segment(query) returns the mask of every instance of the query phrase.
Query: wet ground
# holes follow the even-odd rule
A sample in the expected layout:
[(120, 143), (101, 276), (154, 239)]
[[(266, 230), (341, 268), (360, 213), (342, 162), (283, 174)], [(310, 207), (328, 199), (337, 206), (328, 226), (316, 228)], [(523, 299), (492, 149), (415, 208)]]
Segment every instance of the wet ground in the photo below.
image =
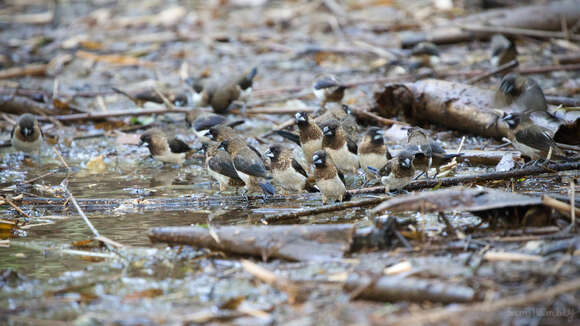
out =
[[(383, 250), (364, 250), (339, 259), (320, 262), (291, 262), (275, 259), (269, 261), (184, 246), (152, 245), (146, 231), (157, 226), (260, 225), (260, 217), (321, 205), (319, 195), (280, 196), (268, 199), (253, 198), (247, 203), (236, 193), (219, 194), (196, 154), (183, 167), (163, 166), (149, 158), (147, 148), (130, 144), (111, 130), (134, 125), (136, 120), (125, 116), (96, 123), (79, 121), (61, 126), (46, 120), (41, 126), (72, 170), (67, 173), (53, 150), (45, 143), (40, 157), (25, 158), (8, 147), (0, 148), (0, 193), (13, 199), (30, 218), (24, 217), (9, 205), (0, 206), (0, 220), (21, 223), (18, 227), (2, 227), (0, 250), (0, 325), (86, 325), (289, 324), (293, 325), (420, 324), (419, 315), (433, 315), (432, 323), (537, 324), (575, 324), (578, 320), (579, 290), (495, 309), (488, 304), (579, 278), (578, 233), (543, 232), (489, 229), (486, 222), (463, 238), (450, 234), (436, 214), (402, 213), (396, 217), (413, 219), (426, 236), (422, 241), (407, 232), (412, 249), (399, 245)], [(170, 84), (172, 89), (183, 88), (182, 74), (196, 76), (204, 72), (217, 75), (259, 66), (252, 101), (271, 100), (267, 108), (288, 109), (316, 107), (319, 102), (311, 95), (285, 101), (275, 101), (289, 94), (279, 88), (297, 86), (308, 89), (315, 75), (328, 71), (347, 81), (395, 76), (383, 66), (389, 55), (381, 55), (380, 48), (397, 53), (397, 30), (425, 26), (471, 11), (444, 11), (425, 0), (403, 5), (390, 1), (338, 2), (350, 12), (348, 21), (336, 17), (335, 1), (265, 1), (216, 1), (74, 2), (61, 2), (57, 10), (42, 1), (24, 1), (9, 1), (0, 5), (1, 68), (66, 60), (66, 65), (45, 75), (11, 79), (27, 90), (58, 90), (61, 99), (83, 111), (135, 110), (136, 104), (110, 90), (110, 86), (131, 88), (148, 79)], [(429, 302), (356, 300), (354, 291), (342, 289), (347, 274), (383, 275), (385, 268), (407, 261), (413, 267), (399, 275), (472, 287), (482, 300), (470, 306)], [(578, 171), (484, 184), (498, 189), (568, 196), (569, 178), (578, 179)], [(474, 41), (466, 45), (443, 46), (442, 70), (488, 69), (486, 42)], [(245, 257), (309, 290), (306, 299), (292, 305), (286, 292), (254, 278), (241, 264)], [(250, 115), (238, 130), (263, 152), (270, 142), (283, 142), (280, 137), (262, 137), (274, 126), (289, 119), (290, 115)], [(353, 223), (361, 228), (374, 225), (370, 208), (357, 208), (299, 218), (301, 224)], [(171, 113), (139, 121), (157, 125), (196, 148), (201, 144), (185, 126), (182, 113)], [(106, 237), (125, 246), (112, 252), (90, 240), (93, 234), (71, 205), (63, 206), (66, 196), (60, 184), (64, 181), (98, 231)], [(548, 93), (566, 95), (578, 82), (578, 73), (560, 72), (535, 76)], [(521, 63), (549, 63), (545, 53), (556, 47), (553, 43), (528, 39), (521, 48)], [(369, 107), (376, 85), (366, 84), (348, 91), (344, 102), (355, 107)], [(540, 260), (493, 261), (482, 258), (489, 249), (540, 256)], [(464, 134), (426, 125), (448, 150), (456, 150)], [(448, 213), (447, 218), (458, 229), (467, 232), (482, 221), (471, 213)], [(503, 142), (467, 134), (463, 150), (494, 148)], [(494, 166), (475, 166), (460, 162), (456, 175), (466, 175), (493, 171)], [(2, 115), (0, 142), (8, 142), (12, 116)], [(51, 20), (31, 21), (36, 13), (56, 13), (54, 24)], [(402, 148), (395, 132), (387, 139), (392, 149)], [(87, 139), (73, 138), (105, 131), (106, 136)], [(492, 88), (498, 81), (495, 77), (479, 86)], [(0, 89), (15, 88), (8, 80), (1, 80)], [(501, 237), (529, 236), (533, 238), (507, 241)], [(438, 308), (452, 316), (437, 320)], [(453, 314), (454, 309), (471, 309), (471, 313)], [(50, 205), (42, 200), (52, 198), (61, 200)], [(86, 51), (101, 57), (87, 60)], [(309, 52), (314, 46), (330, 50)], [(82, 92), (95, 92), (88, 96), (73, 96)], [(102, 59), (110, 53), (120, 57)], [(355, 199), (379, 195), (366, 194)], [(19, 194), (29, 200), (20, 202)]]

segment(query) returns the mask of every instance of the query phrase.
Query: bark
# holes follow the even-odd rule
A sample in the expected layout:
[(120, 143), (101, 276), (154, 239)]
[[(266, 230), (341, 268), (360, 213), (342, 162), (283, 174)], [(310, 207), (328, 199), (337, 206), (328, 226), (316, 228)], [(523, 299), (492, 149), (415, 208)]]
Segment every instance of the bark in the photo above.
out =
[(330, 225), (277, 226), (228, 226), (218, 227), (213, 230), (201, 227), (170, 227), (150, 228), (148, 236), (152, 242), (164, 242), (172, 244), (184, 244), (197, 247), (223, 251), (234, 254), (248, 255), (260, 257), (264, 259), (277, 258), (295, 261), (317, 261), (337, 259), (342, 257), (350, 248), (356, 230), (356, 226), (345, 224)]
[(352, 291), (360, 290), (357, 296), (364, 299), (393, 302), (400, 301), (407, 301), (422, 302), (426, 301), (446, 303), (461, 302), (471, 302), (475, 300), (475, 291), (471, 288), (465, 286), (452, 284), (433, 280), (425, 280), (414, 278), (405, 278), (394, 276), (383, 276), (375, 280), (367, 276), (363, 276), (356, 274), (350, 274), (345, 284), (345, 290)]
[(472, 25), (496, 27), (527, 29), (546, 31), (557, 31), (561, 30), (562, 24), (562, 19), (568, 22), (569, 28), (580, 19), (580, 5), (578, 1), (562, 1), (554, 2), (543, 5), (534, 5), (486, 11), (484, 12), (455, 19), (449, 25), (431, 28), (427, 31), (404, 33), (401, 36), (402, 47), (411, 47), (418, 43), (426, 41), (432, 42), (438, 44), (446, 44), (470, 41), (476, 38), (485, 38), (494, 33), (480, 31), (478, 32), (462, 30), (458, 25)]
[[(379, 115), (388, 118), (400, 116), (413, 124), (425, 122), (433, 123), (472, 134), (498, 138), (507, 137), (509, 129), (507, 124), (503, 121), (495, 110), (500, 109), (506, 112), (511, 112), (517, 110), (514, 106), (499, 108), (493, 103), (494, 91), (482, 89), (468, 85), (440, 80), (429, 79), (418, 81), (414, 83), (390, 84), (385, 85), (383, 89), (374, 94), (376, 105), (375, 109)], [(536, 115), (531, 116), (534, 122), (554, 132), (554, 139), (559, 142), (577, 145), (580, 141), (580, 122), (575, 111), (564, 115), (556, 113), (558, 120), (548, 118), (544, 116)]]

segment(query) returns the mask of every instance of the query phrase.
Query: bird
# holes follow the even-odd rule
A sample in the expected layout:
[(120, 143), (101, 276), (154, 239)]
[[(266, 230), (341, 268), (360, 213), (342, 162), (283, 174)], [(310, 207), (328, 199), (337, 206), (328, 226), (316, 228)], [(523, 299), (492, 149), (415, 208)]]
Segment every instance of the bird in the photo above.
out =
[(295, 114), (295, 122), (298, 127), (299, 131), (299, 143), (302, 149), (307, 165), (310, 167), (312, 163), (312, 158), (315, 152), (322, 149), (322, 145), (323, 133), (321, 129), (306, 112), (300, 112)]
[(544, 159), (545, 164), (553, 158), (557, 160), (567, 159), (567, 156), (563, 149), (554, 141), (552, 132), (546, 128), (536, 125), (530, 118), (532, 111), (525, 111), (521, 113), (508, 114), (502, 119), (507, 122), (510, 130), (508, 136), (514, 148), (535, 162)]
[(266, 157), (270, 158), (270, 169), (274, 180), (285, 190), (293, 192), (304, 192), (302, 191), (314, 192), (318, 191), (309, 179), (308, 174), (299, 162), (294, 158), (294, 154), (292, 150), (279, 144), (271, 145), (265, 153)]
[(436, 176), (439, 172), (440, 166), (450, 162), (455, 157), (459, 157), (463, 155), (463, 153), (449, 154), (443, 149), (439, 143), (434, 141), (428, 137), (425, 131), (418, 127), (408, 128), (407, 133), (408, 137), (406, 150), (414, 155), (414, 166), (419, 169), (423, 170), (428, 179), (428, 173), (432, 166), (436, 168)]
[(186, 153), (192, 150), (186, 143), (176, 138), (168, 140), (164, 132), (157, 128), (151, 128), (144, 132), (140, 137), (140, 146), (147, 143), (151, 156), (157, 160), (166, 163), (171, 163), (179, 165), (182, 165), (185, 160)]
[(36, 152), (36, 153), (40, 154), (41, 145), (43, 140), (43, 136), (42, 131), (35, 116), (27, 113), (21, 115), (11, 132), (11, 146), (17, 151), (28, 153)]
[(492, 36), (490, 44), (491, 52), (491, 57), (490, 62), (492, 66), (497, 67), (505, 64), (513, 60), (516, 60), (518, 54), (515, 43), (510, 40), (501, 34), (496, 34)]
[(327, 102), (341, 102), (344, 96), (345, 90), (347, 86), (340, 83), (335, 76), (326, 74), (328, 75), (322, 75), (315, 79), (313, 83), (313, 92), (316, 97), (321, 101), (321, 107), (325, 109)]
[(258, 192), (261, 189), (265, 195), (275, 195), (275, 188), (269, 182), (265, 181), (273, 178), (268, 173), (264, 164), (264, 163), (258, 154), (251, 149), (242, 138), (237, 136), (228, 139), (221, 142), (218, 148), (222, 148), (226, 150), (232, 160), (234, 168), (239, 176), (245, 183), (244, 197), (248, 193)]
[(514, 73), (510, 73), (503, 77), (498, 88), (495, 93), (494, 100), (494, 105), (499, 108), (507, 107), (513, 104), (517, 105), (517, 111), (543, 112), (547, 113), (547, 106), (544, 94), (540, 86), (534, 79)]
[(245, 185), (244, 181), (240, 178), (233, 165), (233, 163), (228, 153), (218, 149), (220, 143), (211, 141), (202, 143), (202, 147), (205, 157), (204, 163), (209, 175), (216, 180), (219, 184), (220, 191), (225, 191), (229, 187), (233, 187), (237, 188), (242, 187)]
[(335, 119), (330, 119), (322, 124), (323, 139), (322, 140), (322, 148), (324, 148), (338, 169), (343, 173), (356, 173), (359, 166), (359, 161), (357, 153), (357, 144), (349, 140), (346, 136), (340, 122)]
[(193, 101), (195, 105), (204, 106), (211, 106), (214, 112), (220, 114), (226, 113), (230, 108), (233, 102), (238, 100), (245, 101), (251, 92), (253, 85), (253, 80), (257, 73), (257, 66), (233, 78), (219, 78), (204, 81), (198, 78), (187, 78), (186, 82), (193, 91)]
[[(205, 136), (206, 137), (213, 141), (222, 142), (232, 138), (239, 137), (239, 134), (231, 127), (228, 125), (220, 124), (209, 128), (209, 129)], [(265, 164), (265, 161), (261, 154), (255, 147), (250, 145), (246, 143), (249, 148), (256, 153), (256, 154)]]
[(375, 169), (379, 169), (384, 166), (385, 166), (388, 160), (393, 159), (384, 141), (384, 130), (377, 127), (371, 127), (365, 134), (361, 142), (359, 143), (357, 152), (359, 157), (360, 165), (367, 175), (368, 176), (373, 175), (373, 172), (368, 169), (368, 167), (374, 167)]
[(231, 128), (244, 123), (244, 120), (236, 120), (228, 123), (228, 119), (225, 116), (209, 112), (201, 111), (197, 109), (193, 109), (186, 114), (185, 120), (187, 125), (196, 135), (201, 141), (207, 141), (209, 140), (206, 135), (205, 135), (210, 128), (219, 125), (225, 125)]
[(351, 109), (348, 105), (342, 104), (342, 105), (329, 108), (321, 115), (314, 119), (315, 122), (320, 125), (326, 121), (330, 119), (334, 119), (338, 120), (341, 124), (347, 138), (351, 141), (357, 144), (360, 142), (363, 129), (358, 123), (355, 116), (353, 114)]
[(382, 167), (378, 170), (372, 167), (369, 169), (381, 177), (381, 181), (385, 187), (385, 194), (394, 190), (400, 190), (410, 183), (415, 174), (415, 167), (413, 163), (414, 155), (411, 151), (405, 150), (401, 150), (395, 157), (391, 159)]
[(351, 197), (346, 190), (344, 182), (341, 178), (337, 169), (333, 162), (324, 150), (322, 150), (315, 152), (312, 158), (314, 166), (314, 176), (316, 184), (322, 195), (322, 201), (325, 206), (328, 201), (340, 201), (347, 200)]

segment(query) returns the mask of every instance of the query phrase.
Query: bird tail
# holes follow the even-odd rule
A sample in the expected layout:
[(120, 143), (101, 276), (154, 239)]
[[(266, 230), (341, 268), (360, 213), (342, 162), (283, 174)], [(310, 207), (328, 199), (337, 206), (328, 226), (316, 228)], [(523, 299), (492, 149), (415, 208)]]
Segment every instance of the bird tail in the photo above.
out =
[(311, 184), (313, 183), (307, 181), (305, 184), (305, 190), (309, 192), (309, 193), (313, 193), (320, 192), (319, 188), (314, 184)]
[(266, 195), (272, 196), (275, 195), (275, 188), (271, 183), (267, 182), (262, 182), (264, 183), (259, 183), (259, 185), (262, 189), (263, 193)]
[(299, 136), (293, 133), (287, 131), (281, 130), (276, 130), (275, 133), (299, 145), (300, 145), (300, 141)]
[(227, 126), (231, 127), (232, 128), (238, 127), (237, 126), (242, 124), (245, 123), (245, 120), (237, 120), (227, 124)]
[(457, 153), (455, 154), (446, 154), (442, 157), (445, 159), (451, 159), (456, 157), (460, 157), (464, 155), (464, 153)]
[(352, 194), (347, 191), (343, 197), (343, 201), (350, 201), (352, 198)]

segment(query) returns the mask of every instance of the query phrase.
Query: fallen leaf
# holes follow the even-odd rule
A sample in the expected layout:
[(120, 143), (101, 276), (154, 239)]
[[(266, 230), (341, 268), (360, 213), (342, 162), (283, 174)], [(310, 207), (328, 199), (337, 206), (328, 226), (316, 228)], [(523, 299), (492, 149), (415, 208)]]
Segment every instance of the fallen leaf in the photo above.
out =
[(99, 156), (92, 158), (86, 165), (86, 169), (93, 173), (101, 173), (105, 171), (106, 169), (106, 164), (104, 160), (104, 155), (99, 155)]

